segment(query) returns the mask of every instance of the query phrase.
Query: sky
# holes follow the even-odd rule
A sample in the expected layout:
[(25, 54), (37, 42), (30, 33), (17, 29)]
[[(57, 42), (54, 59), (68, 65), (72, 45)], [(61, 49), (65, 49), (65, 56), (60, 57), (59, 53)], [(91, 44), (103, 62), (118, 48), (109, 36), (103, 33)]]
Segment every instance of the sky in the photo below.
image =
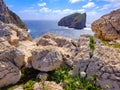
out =
[(6, 4), (9, 8), (11, 10), (21, 17), (24, 20), (59, 20), (63, 17), (70, 14), (77, 12), (82, 13), (86, 12), (87, 14), (87, 22), (90, 23), (97, 19), (103, 15), (108, 13), (119, 8), (120, 8), (120, 0), (4, 0)]

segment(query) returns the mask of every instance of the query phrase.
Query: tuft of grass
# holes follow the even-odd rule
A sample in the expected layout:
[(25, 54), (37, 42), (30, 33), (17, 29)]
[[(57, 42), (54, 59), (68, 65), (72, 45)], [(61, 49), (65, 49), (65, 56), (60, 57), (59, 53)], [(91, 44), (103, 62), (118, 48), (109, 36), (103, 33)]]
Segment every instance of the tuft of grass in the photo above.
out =
[(120, 49), (120, 44), (116, 44), (110, 45), (107, 41), (103, 40), (100, 41), (105, 45), (113, 48), (117, 48)]
[(120, 50), (120, 44), (113, 44), (115, 45), (111, 45), (111, 47), (115, 48), (119, 48)]
[(24, 90), (33, 90), (33, 87), (36, 82), (37, 81), (30, 80), (24, 84), (23, 87)]
[(77, 76), (78, 77), (73, 77), (69, 75), (69, 71), (70, 69), (68, 67), (64, 66), (59, 68), (53, 72), (49, 72), (48, 80), (51, 81), (56, 81), (54, 82), (58, 83), (62, 82), (63, 84), (63, 86), (64, 90), (75, 90), (79, 89), (88, 90), (101, 90), (99, 87), (95, 86), (95, 79), (89, 80), (88, 80), (85, 78), (81, 78)]
[(103, 44), (107, 46), (109, 46), (108, 42), (104, 40), (100, 39)]
[(90, 49), (93, 51), (95, 48), (94, 40), (94, 36), (90, 36)]

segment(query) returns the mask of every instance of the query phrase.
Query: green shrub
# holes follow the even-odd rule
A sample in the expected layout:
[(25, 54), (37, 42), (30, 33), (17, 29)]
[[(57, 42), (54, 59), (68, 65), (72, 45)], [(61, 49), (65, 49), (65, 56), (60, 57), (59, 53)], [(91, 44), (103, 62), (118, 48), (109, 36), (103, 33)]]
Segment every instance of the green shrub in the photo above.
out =
[(23, 87), (24, 90), (33, 90), (33, 85), (34, 85), (36, 81), (30, 80), (24, 84)]
[(55, 81), (57, 83), (63, 82), (64, 80), (68, 75), (68, 73), (70, 69), (66, 67), (62, 67), (55, 70), (56, 71), (49, 72), (48, 80), (51, 81)]
[(120, 50), (120, 44), (119, 44), (110, 45), (114, 48), (119, 48)]
[(103, 44), (109, 46), (108, 42), (104, 40), (100, 39)]
[(90, 49), (93, 50), (95, 49), (94, 38), (94, 36), (90, 36)]
[(74, 77), (73, 77), (69, 75), (69, 71), (70, 69), (68, 67), (64, 66), (59, 68), (53, 72), (49, 72), (48, 80), (51, 81), (56, 81), (54, 82), (58, 83), (62, 82), (64, 85), (64, 89), (67, 90), (74, 90), (78, 89), (89, 90), (101, 90), (99, 87), (95, 86), (95, 79), (91, 80), (87, 80), (86, 78)]

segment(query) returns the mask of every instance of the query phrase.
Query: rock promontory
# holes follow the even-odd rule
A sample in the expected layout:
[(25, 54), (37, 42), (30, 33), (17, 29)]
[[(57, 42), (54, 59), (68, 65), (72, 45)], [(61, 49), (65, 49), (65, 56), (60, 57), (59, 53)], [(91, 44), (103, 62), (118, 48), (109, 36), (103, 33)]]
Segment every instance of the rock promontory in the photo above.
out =
[(20, 16), (18, 16), (13, 12), (10, 10), (9, 9), (6, 5), (3, 0), (0, 0), (0, 21), (4, 22), (5, 23), (10, 23), (14, 24), (23, 29), (27, 29), (26, 25), (25, 25), (21, 19), (18, 17)]
[(58, 23), (59, 26), (63, 26), (71, 28), (80, 29), (84, 29), (82, 28), (86, 27), (86, 13), (80, 14), (82, 13), (76, 13), (72, 14), (62, 18)]
[(92, 31), (95, 32), (95, 35), (100, 38), (104, 40), (113, 40), (120, 39), (120, 9), (116, 10), (115, 10), (108, 14), (104, 15), (99, 19), (93, 22), (92, 25)]

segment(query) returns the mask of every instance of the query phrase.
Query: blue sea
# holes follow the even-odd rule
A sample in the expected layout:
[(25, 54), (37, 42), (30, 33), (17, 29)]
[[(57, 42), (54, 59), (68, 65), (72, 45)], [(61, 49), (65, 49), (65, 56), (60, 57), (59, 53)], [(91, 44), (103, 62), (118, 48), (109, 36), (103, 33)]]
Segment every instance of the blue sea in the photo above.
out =
[(93, 35), (93, 33), (91, 29), (91, 25), (87, 23), (86, 28), (80, 30), (78, 29), (69, 28), (65, 27), (58, 26), (57, 23), (59, 21), (54, 21), (40, 20), (24, 20), (25, 23), (29, 29), (28, 31), (29, 31), (33, 39), (34, 39), (48, 32), (49, 32), (63, 36), (68, 37), (75, 39), (79, 38), (81, 34), (88, 34)]

